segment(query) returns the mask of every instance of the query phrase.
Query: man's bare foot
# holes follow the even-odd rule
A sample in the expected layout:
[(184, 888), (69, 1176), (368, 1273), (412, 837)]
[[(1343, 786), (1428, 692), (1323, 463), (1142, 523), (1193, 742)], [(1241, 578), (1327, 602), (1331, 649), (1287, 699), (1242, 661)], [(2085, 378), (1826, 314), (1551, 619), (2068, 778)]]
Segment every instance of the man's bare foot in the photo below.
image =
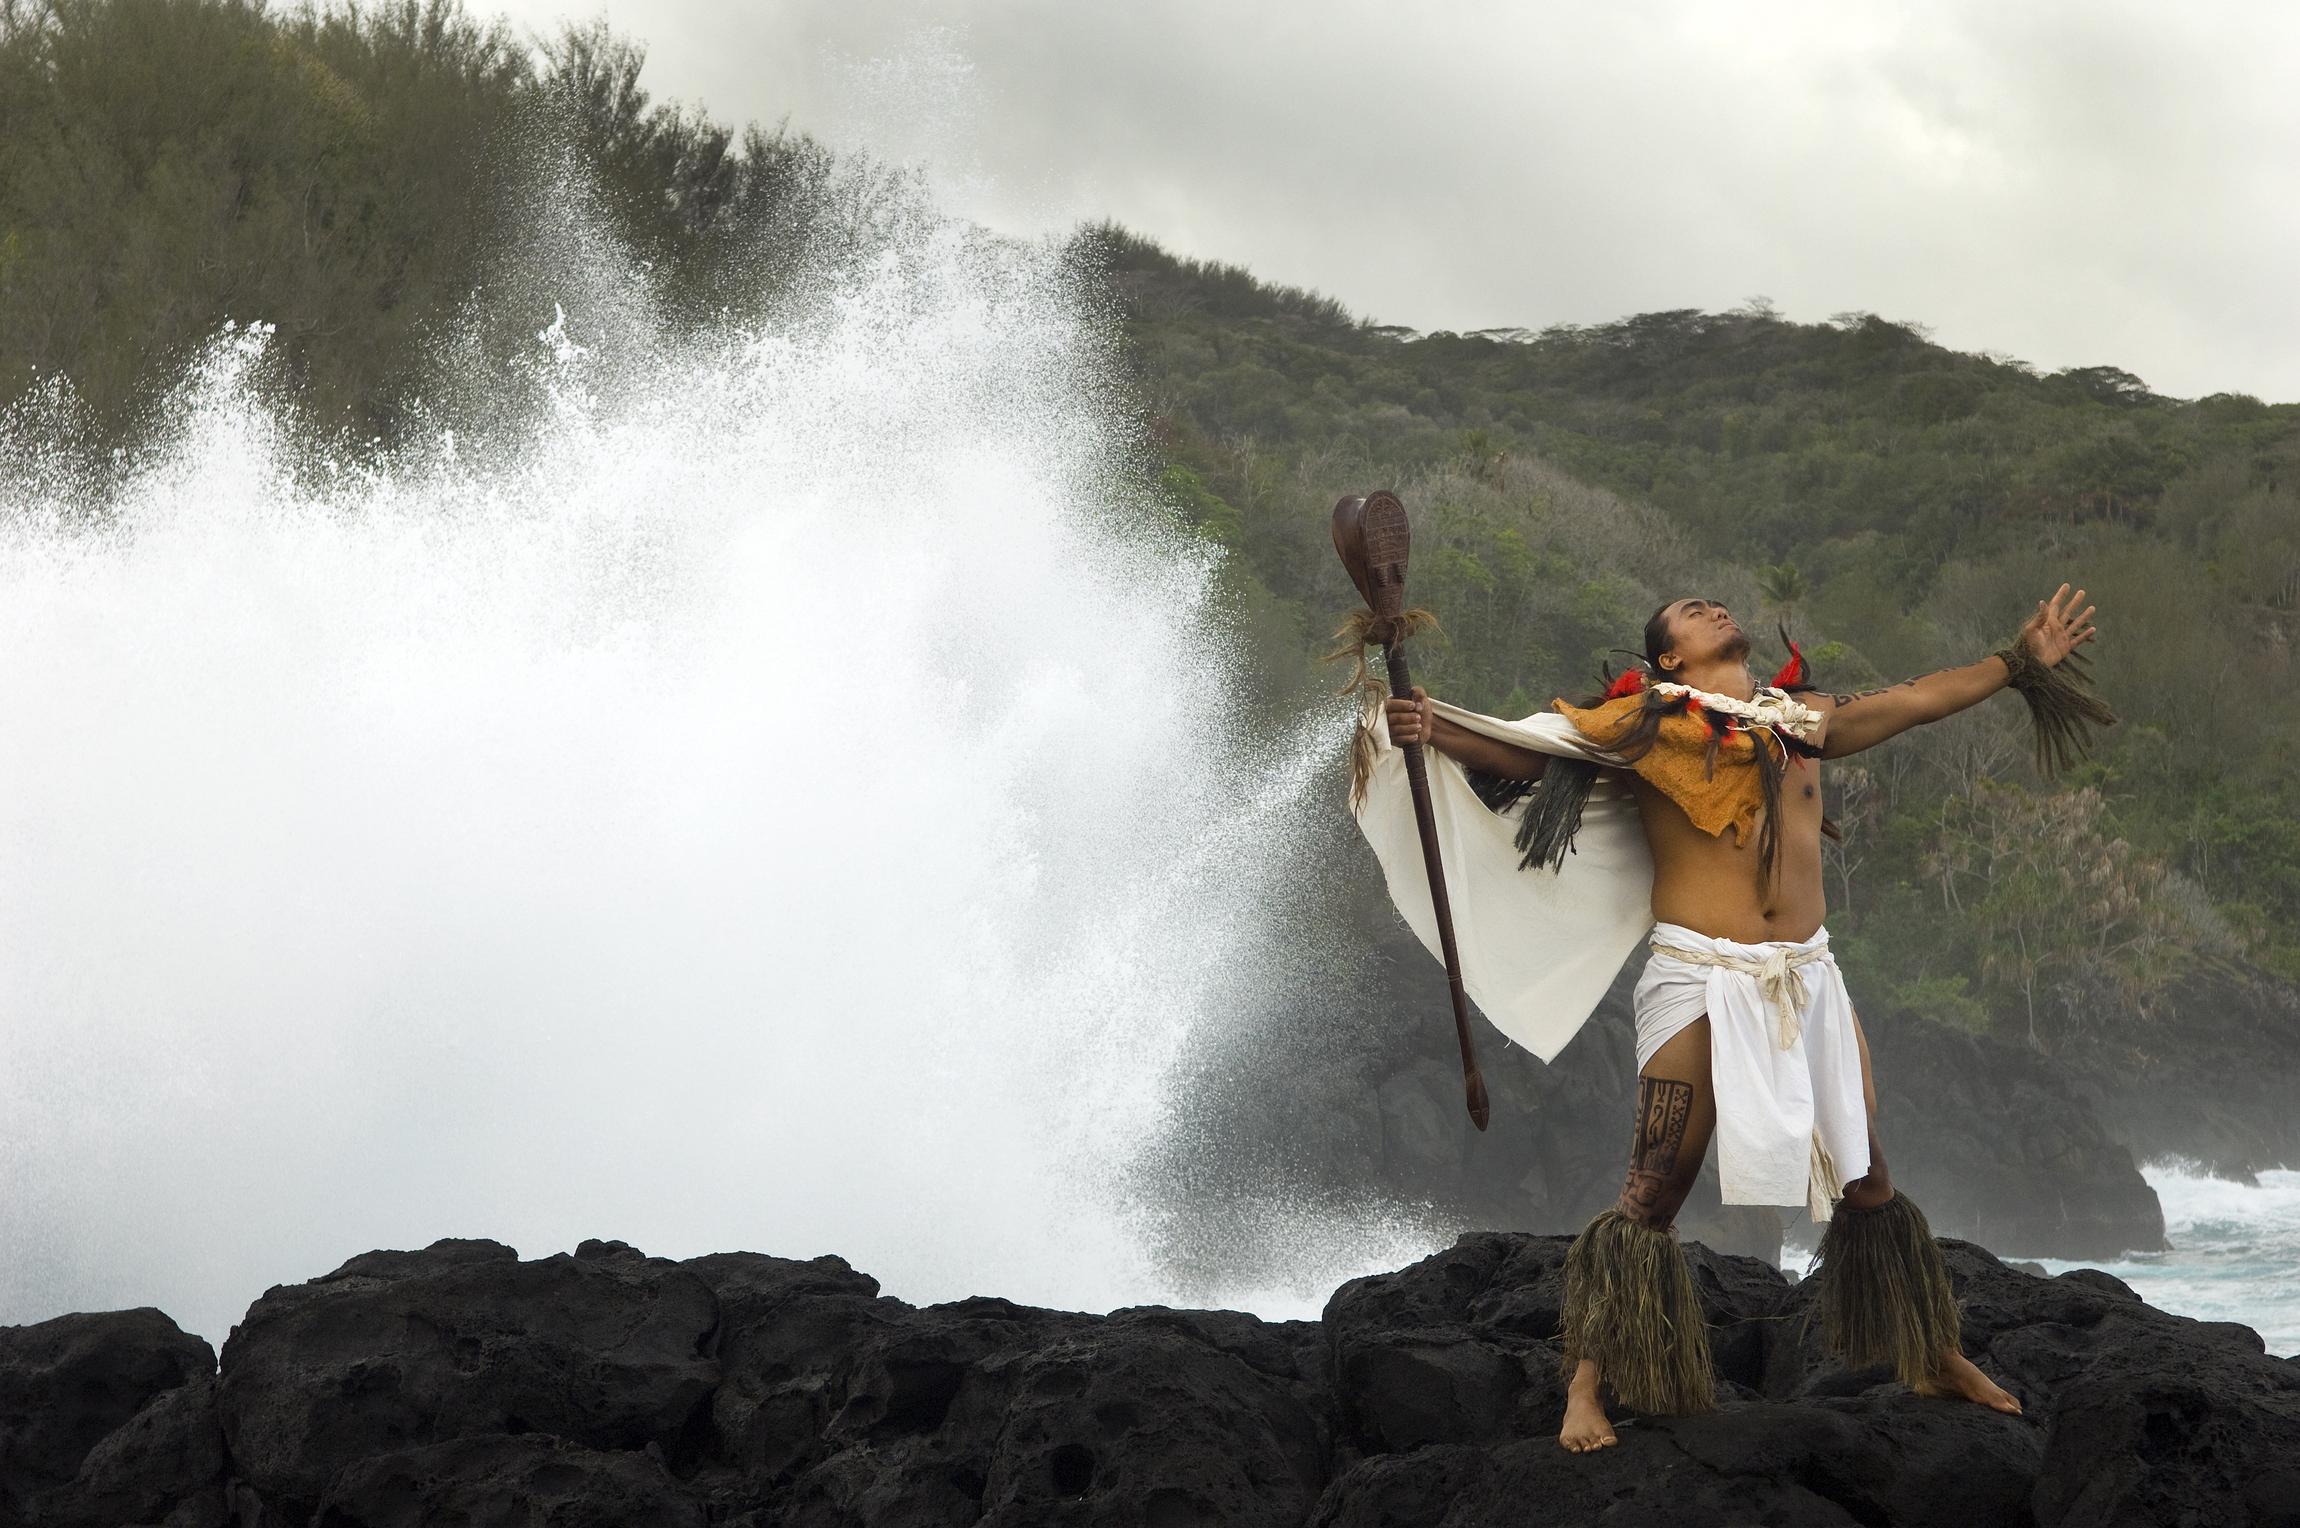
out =
[[(2022, 1406), (2018, 1399), (1996, 1384), (1959, 1352), (1950, 1356), (1930, 1382), (1918, 1388), (1920, 1394), (1963, 1399), (2011, 1415), (2022, 1415)], [(1569, 1424), (1571, 1415), (1569, 1398)]]
[(1618, 1439), (1603, 1409), (1594, 1364), (1585, 1360), (1580, 1371), (1569, 1384), (1564, 1421), (1559, 1437), (1560, 1445), (1571, 1452), (1586, 1452), (1615, 1445)]

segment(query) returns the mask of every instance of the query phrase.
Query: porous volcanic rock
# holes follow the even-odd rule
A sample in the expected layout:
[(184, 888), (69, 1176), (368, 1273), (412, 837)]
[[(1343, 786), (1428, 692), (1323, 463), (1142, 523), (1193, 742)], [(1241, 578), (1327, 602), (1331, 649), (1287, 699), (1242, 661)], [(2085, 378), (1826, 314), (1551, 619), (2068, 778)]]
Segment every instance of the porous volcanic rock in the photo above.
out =
[(2250, 1329), (2177, 1317), (2148, 1307), (2111, 1276), (2087, 1269), (2048, 1280), (2010, 1268), (1969, 1242), (1942, 1243), (1964, 1317), (1965, 1352), (2024, 1402), (2024, 1416), (2007, 1418), (1961, 1402), (1915, 1396), (1880, 1373), (1853, 1373), (1825, 1354), (1812, 1321), (1813, 1284), (1793, 1285), (1760, 1262), (1689, 1247), (1727, 1397), (1716, 1413), (1692, 1418), (1618, 1417), (1619, 1446), (1588, 1456), (1566, 1455), (1553, 1441), (1563, 1402), (1555, 1340), (1562, 1239), (1482, 1234), (1405, 1270), (1344, 1285), (1326, 1310), (1342, 1436), (1333, 1480), (1312, 1521), (1324, 1528), (1477, 1528), (1525, 1521), (1535, 1502), (1546, 1523), (2035, 1526), (2049, 1528), (2132, 1528), (2167, 1523), (2300, 1524), (2300, 1363), (2266, 1357)]
[(706, 1528), (706, 1513), (669, 1473), (657, 1451), (600, 1452), (552, 1435), (483, 1434), (388, 1454), (345, 1466), (333, 1480), (315, 1519), (322, 1528), (438, 1528), (447, 1524), (547, 1525), (564, 1528)]
[(687, 1263), (718, 1292), (723, 1315), (718, 1350), (724, 1374), (693, 1486), (728, 1521), (754, 1525), (999, 1525), (1224, 1523), (1299, 1524), (1323, 1486), (1330, 1431), (1318, 1328), (1312, 1323), (1266, 1323), (1240, 1313), (1134, 1309), (1098, 1316), (1040, 1310), (986, 1297), (918, 1309), (878, 1295), (876, 1283), (832, 1257), (804, 1263), (736, 1253)]
[(363, 1255), (317, 1281), (269, 1291), (227, 1342), (216, 1379), (206, 1346), (151, 1310), (80, 1316), (0, 1331), (0, 1528), (533, 1528), (959, 1528), (1126, 1528), (1581, 1524), (2108, 1528), (2177, 1523), (2300, 1528), (2300, 1363), (2268, 1356), (2249, 1328), (2167, 1315), (2097, 1270), (2041, 1278), (1954, 1239), (1943, 1243), (1971, 1357), (2025, 1402), (2023, 1417), (1917, 1394), (1828, 1357), (1812, 1327), (1813, 1291), (1757, 1260), (1688, 1247), (1722, 1381), (1719, 1410), (1691, 1418), (1618, 1415), (1619, 1445), (1582, 1457), (1557, 1447), (1562, 1237), (1479, 1232), (1410, 1267), (1344, 1284), (1316, 1324), (1154, 1307), (1096, 1315), (1036, 1309), (986, 1297), (915, 1308), (844, 1263), (731, 1252), (675, 1263), (605, 1240), (531, 1262), (490, 1241)]
[(542, 1433), (604, 1451), (678, 1443), (718, 1387), (718, 1366), (707, 1350), (717, 1324), (717, 1302), (704, 1280), (667, 1262), (631, 1256), (564, 1255), (522, 1262), (510, 1248), (491, 1242), (443, 1242), (421, 1254), (371, 1253), (301, 1286), (276, 1287), (259, 1299), (223, 1346), (218, 1394), (234, 1473), (290, 1522), (311, 1514), (346, 1467), (399, 1451), (461, 1438)]
[(210, 1528), (225, 1521), (225, 1458), (213, 1393), (215, 1354), (205, 1341), (181, 1331), (169, 1317), (152, 1308), (72, 1315), (20, 1327), (0, 1327), (0, 1528), (118, 1528), (131, 1524), (165, 1524), (169, 1528)]

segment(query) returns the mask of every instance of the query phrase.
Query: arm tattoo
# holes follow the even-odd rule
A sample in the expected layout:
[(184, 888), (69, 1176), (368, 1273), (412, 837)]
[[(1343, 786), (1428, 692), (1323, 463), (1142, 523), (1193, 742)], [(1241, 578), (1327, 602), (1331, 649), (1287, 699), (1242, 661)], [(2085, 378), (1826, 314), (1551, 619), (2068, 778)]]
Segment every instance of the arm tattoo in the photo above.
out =
[(1892, 685), (1876, 687), (1853, 693), (1836, 693), (1831, 696), (1837, 708), (1841, 709), (1856, 701), (1888, 693), (1892, 690), (1914, 686), (1919, 680), (1913, 677)]
[(1617, 1208), (1628, 1218), (1659, 1228), (1668, 1225), (1690, 1184), (1691, 1172), (1679, 1172), (1695, 1092), (1691, 1083), (1665, 1078), (1641, 1077), (1630, 1165)]

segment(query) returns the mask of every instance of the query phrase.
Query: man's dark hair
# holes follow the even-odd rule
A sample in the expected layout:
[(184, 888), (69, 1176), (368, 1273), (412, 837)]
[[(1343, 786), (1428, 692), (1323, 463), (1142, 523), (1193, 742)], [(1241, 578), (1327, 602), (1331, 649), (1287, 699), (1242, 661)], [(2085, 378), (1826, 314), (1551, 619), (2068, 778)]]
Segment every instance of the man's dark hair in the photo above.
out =
[(1676, 601), (1670, 600), (1659, 607), (1649, 618), (1644, 627), (1644, 655), (1647, 667), (1658, 675), (1660, 671), (1659, 657), (1669, 648), (1671, 636), (1666, 614)]

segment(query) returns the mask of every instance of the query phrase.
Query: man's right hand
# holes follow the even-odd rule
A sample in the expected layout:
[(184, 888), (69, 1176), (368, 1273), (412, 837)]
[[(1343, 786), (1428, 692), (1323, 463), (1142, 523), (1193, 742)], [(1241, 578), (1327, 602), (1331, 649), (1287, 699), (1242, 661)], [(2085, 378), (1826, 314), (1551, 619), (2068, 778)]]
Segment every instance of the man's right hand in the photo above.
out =
[(1391, 698), (1385, 702), (1385, 720), (1392, 743), (1399, 746), (1428, 743), (1434, 735), (1434, 712), (1429, 698), (1421, 687), (1414, 686), (1411, 699)]

